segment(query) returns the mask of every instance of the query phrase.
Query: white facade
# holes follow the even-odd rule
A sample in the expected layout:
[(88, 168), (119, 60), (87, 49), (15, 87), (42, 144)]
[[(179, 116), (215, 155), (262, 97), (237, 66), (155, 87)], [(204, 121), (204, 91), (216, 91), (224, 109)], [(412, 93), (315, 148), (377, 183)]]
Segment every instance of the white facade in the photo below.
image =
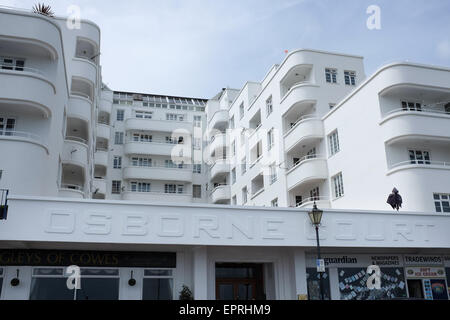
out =
[[(421, 290), (423, 297), (437, 300), (444, 296), (429, 296), (428, 285), (447, 286), (450, 273), (450, 204), (450, 69), (409, 63), (388, 64), (366, 79), (362, 57), (307, 49), (290, 52), (281, 64), (273, 66), (261, 82), (247, 82), (241, 90), (225, 88), (211, 100), (115, 91), (102, 84), (100, 61), (100, 29), (90, 21), (81, 21), (81, 29), (68, 29), (64, 18), (50, 18), (26, 12), (0, 9), (0, 189), (8, 189), (8, 220), (0, 220), (0, 299), (55, 299), (45, 288), (55, 288), (56, 297), (78, 298), (60, 286), (68, 263), (82, 266), (83, 286), (91, 298), (128, 299), (176, 299), (184, 284), (192, 290), (195, 299), (239, 298), (278, 299), (317, 298), (317, 282), (314, 275), (315, 235), (306, 211), (315, 203), (325, 211), (320, 233), (327, 270), (327, 297), (333, 299), (358, 299), (412, 297)], [(361, 283), (350, 290), (348, 284), (363, 278), (369, 264), (379, 264), (387, 278), (382, 291), (368, 293)], [(400, 213), (391, 211), (385, 199), (395, 186), (405, 200)], [(230, 282), (230, 276), (243, 270), (254, 275)], [(105, 282), (103, 290), (92, 292), (89, 283)], [(21, 282), (13, 286), (15, 277)]]

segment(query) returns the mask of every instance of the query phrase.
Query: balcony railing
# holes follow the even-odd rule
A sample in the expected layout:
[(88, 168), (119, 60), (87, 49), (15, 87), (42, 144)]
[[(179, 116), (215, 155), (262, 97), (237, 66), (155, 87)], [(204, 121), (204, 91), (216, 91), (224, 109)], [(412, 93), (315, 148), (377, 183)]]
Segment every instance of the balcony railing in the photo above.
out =
[(73, 95), (85, 98), (91, 101), (92, 101), (91, 96), (83, 92), (72, 90), (71, 93), (71, 95)]
[(389, 167), (389, 169), (393, 169), (405, 166), (434, 166), (443, 167), (449, 169), (450, 169), (450, 161), (439, 161), (419, 160), (411, 160), (407, 161), (404, 161), (394, 164)]
[(82, 143), (86, 145), (88, 145), (88, 141), (85, 139), (80, 137), (70, 136), (66, 136), (66, 138), (64, 139), (68, 140)]
[(307, 155), (299, 159), (294, 165), (289, 168), (289, 171), (291, 171), (303, 164), (306, 161), (314, 159), (325, 159), (325, 156), (316, 154), (310, 154), (312, 155)]
[(401, 108), (397, 108), (389, 111), (384, 114), (384, 118), (392, 114), (404, 112), (411, 112), (419, 114), (423, 113), (428, 114), (426, 113), (442, 115), (446, 115), (450, 116), (450, 110), (440, 110), (423, 107), (421, 108), (409, 109)]
[(5, 70), (8, 71), (27, 72), (37, 74), (41, 76), (46, 77), (46, 75), (40, 70), (33, 68), (32, 68), (21, 66), (6, 64), (0, 64), (0, 72)]
[(286, 131), (285, 136), (287, 135), (294, 130), (297, 126), (297, 125), (303, 121), (308, 120), (319, 119), (316, 115), (312, 114), (313, 115), (306, 115), (299, 118), (293, 122), (288, 130)]
[(324, 197), (316, 196), (318, 197), (313, 197), (307, 198), (298, 203), (295, 204), (294, 207), (303, 207), (305, 206), (314, 204), (316, 201), (316, 203), (330, 201), (330, 198), (328, 197)]
[(192, 165), (181, 164), (165, 165), (167, 164), (157, 163), (152, 163), (148, 165), (133, 165), (132, 163), (127, 167), (132, 168), (152, 168), (159, 169), (157, 168), (172, 169), (185, 170), (192, 169)]

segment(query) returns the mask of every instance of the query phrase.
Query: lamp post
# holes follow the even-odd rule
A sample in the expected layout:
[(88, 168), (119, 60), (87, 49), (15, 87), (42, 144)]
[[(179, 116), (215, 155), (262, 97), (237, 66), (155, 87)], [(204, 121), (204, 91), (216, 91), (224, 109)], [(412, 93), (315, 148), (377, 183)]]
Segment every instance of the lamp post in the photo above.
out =
[[(319, 226), (320, 226), (323, 213), (323, 210), (318, 209), (316, 203), (314, 202), (313, 208), (310, 212), (309, 210), (308, 214), (312, 224), (315, 228), (316, 232), (317, 248), (318, 260), (322, 259), (321, 258), (320, 248), (319, 235)], [(319, 272), (319, 276), (320, 284), (319, 282), (320, 290), (320, 294), (321, 300), (324, 300), (323, 281), (323, 272)]]

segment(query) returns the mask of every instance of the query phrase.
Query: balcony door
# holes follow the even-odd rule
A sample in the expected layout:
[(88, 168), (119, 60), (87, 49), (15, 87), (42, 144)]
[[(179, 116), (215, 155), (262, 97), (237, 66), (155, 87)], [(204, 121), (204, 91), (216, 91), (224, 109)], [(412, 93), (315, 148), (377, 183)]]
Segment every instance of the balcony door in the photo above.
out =
[(216, 264), (216, 300), (264, 300), (265, 298), (263, 280), (263, 264)]

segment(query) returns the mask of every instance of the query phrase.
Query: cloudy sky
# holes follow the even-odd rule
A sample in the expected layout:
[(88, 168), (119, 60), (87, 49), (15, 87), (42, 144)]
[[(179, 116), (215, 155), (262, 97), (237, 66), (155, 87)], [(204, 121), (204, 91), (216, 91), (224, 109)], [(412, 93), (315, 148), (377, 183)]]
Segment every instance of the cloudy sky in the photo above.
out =
[[(404, 60), (450, 67), (450, 1), (446, 0), (235, 0), (131, 0), (123, 1), (101, 0), (42, 0), (51, 5), (57, 16), (65, 16), (70, 5), (75, 4), (81, 8), (82, 18), (92, 20), (102, 29), (101, 58), (104, 82), (115, 90), (189, 96), (208, 98), (213, 96), (224, 87), (240, 88), (247, 80), (260, 81), (273, 64), (282, 62), (286, 52), (299, 48), (310, 48), (361, 55), (365, 57), (366, 74), (370, 75), (383, 64), (395, 61)], [(381, 30), (370, 30), (365, 26), (369, 16), (366, 11), (369, 5), (378, 5), (381, 9)], [(0, 5), (30, 8), (39, 0), (0, 0)]]

